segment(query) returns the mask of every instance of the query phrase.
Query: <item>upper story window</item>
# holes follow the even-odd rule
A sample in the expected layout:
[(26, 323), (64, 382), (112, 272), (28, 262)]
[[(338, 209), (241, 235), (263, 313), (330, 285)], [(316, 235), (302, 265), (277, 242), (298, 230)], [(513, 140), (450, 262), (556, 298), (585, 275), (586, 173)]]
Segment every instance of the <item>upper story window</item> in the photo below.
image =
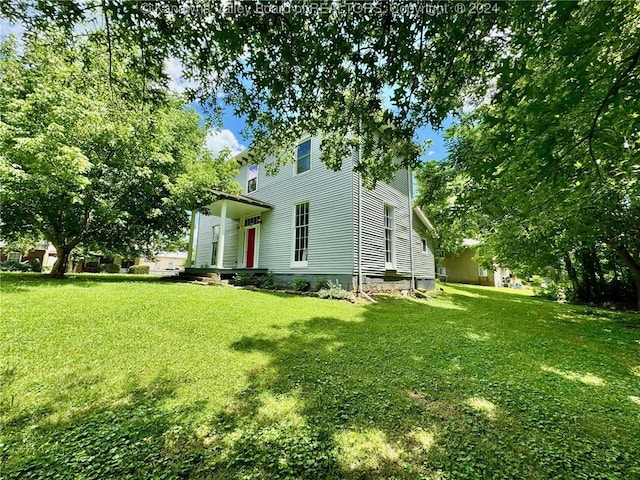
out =
[(428, 242), (425, 238), (421, 239), (422, 251), (424, 253), (428, 253)]
[(311, 162), (311, 141), (310, 139), (303, 142), (298, 145), (297, 150), (296, 175), (310, 170)]
[(384, 205), (384, 218), (385, 240), (385, 268), (392, 269), (395, 267), (395, 216), (394, 207), (390, 205)]
[(246, 192), (251, 193), (257, 190), (258, 165), (249, 165), (247, 169), (247, 185)]

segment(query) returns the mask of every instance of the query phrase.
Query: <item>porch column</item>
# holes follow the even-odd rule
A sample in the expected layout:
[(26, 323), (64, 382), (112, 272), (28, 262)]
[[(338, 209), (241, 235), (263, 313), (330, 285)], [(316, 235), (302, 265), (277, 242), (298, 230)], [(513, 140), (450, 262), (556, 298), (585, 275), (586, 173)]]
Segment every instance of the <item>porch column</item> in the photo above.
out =
[(223, 268), (223, 262), (225, 243), (225, 230), (226, 226), (227, 206), (227, 200), (223, 200), (221, 205), (220, 222), (220, 229), (219, 233), (216, 260), (216, 268)]

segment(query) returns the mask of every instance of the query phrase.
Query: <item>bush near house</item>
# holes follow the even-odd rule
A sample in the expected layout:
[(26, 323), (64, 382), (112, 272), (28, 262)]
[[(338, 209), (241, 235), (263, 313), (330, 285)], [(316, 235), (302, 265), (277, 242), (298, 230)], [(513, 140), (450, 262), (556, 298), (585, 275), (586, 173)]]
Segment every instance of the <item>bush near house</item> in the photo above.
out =
[(319, 279), (314, 282), (313, 289), (314, 291), (318, 292), (321, 290), (329, 288), (330, 281), (329, 281), (325, 279)]
[(342, 286), (337, 280), (333, 281), (329, 280), (330, 281), (326, 281), (326, 288), (323, 288), (318, 291), (318, 295), (320, 298), (337, 299), (349, 299), (352, 295), (350, 291), (344, 290)]
[(275, 286), (275, 281), (273, 272), (268, 272), (264, 275), (255, 275), (245, 272), (241, 272), (236, 274), (233, 280), (233, 284), (239, 286), (255, 286), (259, 288), (266, 289), (273, 289)]
[(40, 259), (36, 258), (35, 258), (29, 262), (30, 267), (32, 272), (42, 272), (43, 268)]
[(132, 274), (149, 274), (151, 268), (147, 265), (134, 265), (130, 267), (129, 268), (129, 273)]
[(296, 277), (293, 282), (293, 286), (294, 290), (302, 292), (310, 291), (309, 290), (311, 286), (310, 281), (303, 277)]
[(31, 271), (31, 267), (28, 263), (24, 262), (9, 261), (5, 261), (0, 263), (0, 271), (17, 272), (26, 272)]
[(233, 280), (234, 285), (241, 286), (249, 286), (256, 285), (257, 279), (255, 275), (245, 272), (241, 272), (236, 274)]
[[(120, 273), (120, 265), (116, 264), (102, 264), (100, 267), (100, 272), (105, 273)], [(134, 272), (129, 272), (132, 273)]]
[(274, 273), (270, 271), (265, 274), (266, 275), (261, 276), (256, 279), (256, 286), (260, 288), (267, 289), (274, 289), (275, 285)]

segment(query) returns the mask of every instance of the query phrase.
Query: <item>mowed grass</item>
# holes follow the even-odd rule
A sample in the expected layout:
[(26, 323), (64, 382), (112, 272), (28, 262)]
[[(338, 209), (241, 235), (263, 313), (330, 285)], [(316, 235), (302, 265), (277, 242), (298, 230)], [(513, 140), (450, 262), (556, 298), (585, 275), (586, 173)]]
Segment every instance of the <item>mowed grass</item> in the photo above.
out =
[(83, 276), (59, 282), (35, 276), (9, 274), (1, 276), (0, 367), (0, 478), (483, 478), (640, 478), (640, 316), (542, 301), (513, 290), (447, 285), (438, 297), (425, 302), (386, 297), (376, 305), (360, 305), (302, 297), (116, 277)]

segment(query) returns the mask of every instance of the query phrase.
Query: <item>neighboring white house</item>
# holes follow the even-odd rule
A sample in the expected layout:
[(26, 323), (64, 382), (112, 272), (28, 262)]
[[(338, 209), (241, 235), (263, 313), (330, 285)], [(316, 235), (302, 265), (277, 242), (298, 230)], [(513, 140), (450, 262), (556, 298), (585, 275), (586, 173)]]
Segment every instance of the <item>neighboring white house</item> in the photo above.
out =
[(200, 214), (194, 268), (211, 271), (230, 272), (242, 269), (274, 272), (276, 283), (289, 284), (297, 277), (304, 277), (312, 281), (318, 279), (337, 279), (345, 288), (368, 291), (409, 288), (412, 276), (417, 287), (434, 288), (435, 274), (433, 246), (429, 233), (431, 225), (421, 210), (413, 205), (411, 193), (411, 177), (406, 169), (399, 170), (391, 183), (378, 182), (374, 190), (365, 189), (353, 167), (358, 161), (357, 152), (344, 160), (340, 171), (329, 170), (320, 160), (321, 138), (307, 136), (298, 143), (295, 154), (296, 163), (281, 166), (277, 174), (269, 176), (264, 165), (256, 164), (250, 149), (234, 158), (240, 164), (237, 179), (243, 190), (242, 195), (220, 194), (219, 200), (210, 206), (210, 216)]

